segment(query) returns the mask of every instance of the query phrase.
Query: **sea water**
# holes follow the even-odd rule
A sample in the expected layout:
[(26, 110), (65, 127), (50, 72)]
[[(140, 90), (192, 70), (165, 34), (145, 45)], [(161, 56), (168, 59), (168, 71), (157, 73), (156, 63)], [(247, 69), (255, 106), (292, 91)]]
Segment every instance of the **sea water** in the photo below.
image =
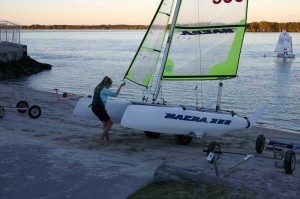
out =
[[(67, 92), (82, 95), (91, 95), (95, 86), (101, 81), (104, 76), (110, 76), (114, 81), (112, 89), (116, 90), (129, 66), (144, 35), (145, 30), (115, 30), (111, 31), (91, 30), (44, 30), (21, 31), (21, 43), (27, 45), (29, 56), (41, 62), (53, 65), (52, 70), (20, 79), (7, 81), (7, 82), (20, 85), (38, 90), (53, 92), (53, 88), (58, 88), (62, 92)], [(230, 80), (223, 81), (222, 101), (221, 108), (227, 110), (232, 110), (240, 115), (250, 117), (259, 105), (264, 102), (268, 105), (268, 110), (258, 122), (258, 126), (295, 132), (300, 134), (300, 110), (299, 106), (300, 98), (300, 33), (290, 33), (293, 38), (294, 53), (297, 57), (292, 60), (278, 59), (273, 51), (280, 33), (246, 33), (242, 50), (238, 72), (238, 77)], [(212, 100), (216, 100), (219, 81), (183, 82), (170, 81), (164, 83), (160, 98), (171, 104), (192, 105), (202, 105)], [(143, 89), (128, 82), (118, 97), (136, 100), (140, 100), (144, 91)]]

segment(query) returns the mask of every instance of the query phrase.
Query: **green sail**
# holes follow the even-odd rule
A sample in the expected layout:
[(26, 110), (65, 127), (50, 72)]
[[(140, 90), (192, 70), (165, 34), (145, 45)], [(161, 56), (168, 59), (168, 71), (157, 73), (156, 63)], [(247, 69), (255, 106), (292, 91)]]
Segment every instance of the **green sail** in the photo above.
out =
[(166, 33), (171, 13), (174, 1), (175, 0), (162, 0), (147, 31), (131, 63), (129, 68), (124, 77), (125, 78), (137, 84), (142, 86), (147, 87), (154, 73), (158, 63)]
[(191, 0), (189, 1), (182, 1), (172, 38), (172, 42), (168, 54), (167, 60), (163, 70), (163, 80), (206, 80), (227, 79), (236, 77), (241, 50), (246, 26), (247, 10), (247, 0), (237, 1), (231, 1), (229, 4), (222, 1), (218, 4), (213, 3), (213, 1), (205, 1)]

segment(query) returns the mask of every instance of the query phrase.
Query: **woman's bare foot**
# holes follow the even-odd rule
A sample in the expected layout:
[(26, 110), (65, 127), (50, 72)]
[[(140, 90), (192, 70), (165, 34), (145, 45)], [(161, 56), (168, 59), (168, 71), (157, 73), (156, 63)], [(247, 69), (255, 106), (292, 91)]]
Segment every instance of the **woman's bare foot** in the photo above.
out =
[(110, 139), (109, 135), (106, 135), (106, 141), (109, 141)]
[(103, 134), (100, 138), (99, 142), (102, 143), (100, 142), (105, 142), (105, 136)]

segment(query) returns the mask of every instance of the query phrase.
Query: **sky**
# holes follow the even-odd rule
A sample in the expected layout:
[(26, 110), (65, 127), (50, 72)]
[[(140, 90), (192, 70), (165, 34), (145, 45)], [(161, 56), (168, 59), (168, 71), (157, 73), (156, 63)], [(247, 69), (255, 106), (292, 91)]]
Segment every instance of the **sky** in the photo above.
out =
[[(30, 25), (34, 24), (47, 25), (94, 25), (109, 24), (113, 25), (117, 24), (140, 25), (148, 25), (150, 22), (161, 0), (0, 0), (1, 9), (0, 10), (0, 20), (6, 20), (21, 25)], [(248, 22), (258, 22), (262, 21), (277, 22), (300, 22), (300, 0), (249, 0), (248, 13)]]

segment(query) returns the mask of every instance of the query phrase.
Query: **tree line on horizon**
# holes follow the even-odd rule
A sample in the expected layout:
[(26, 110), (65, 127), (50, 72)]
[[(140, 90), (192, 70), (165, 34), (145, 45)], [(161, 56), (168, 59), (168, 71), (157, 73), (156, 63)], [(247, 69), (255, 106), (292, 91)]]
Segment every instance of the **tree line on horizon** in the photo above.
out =
[(300, 32), (300, 22), (290, 22), (284, 23), (270, 22), (262, 21), (260, 22), (255, 22), (249, 23), (248, 22), (246, 31), (249, 32), (280, 32), (285, 29), (289, 32)]
[(118, 30), (122, 29), (127, 30), (134, 29), (132, 30), (146, 29), (149, 27), (146, 25), (126, 25), (122, 24), (118, 25), (44, 25), (34, 24), (36, 25), (22, 26), (21, 25), (21, 29), (28, 30), (115, 30), (119, 29)]
[[(22, 26), (21, 25), (21, 29), (28, 30), (139, 30), (146, 29), (150, 26), (146, 25), (126, 25), (122, 24), (118, 25), (44, 25), (34, 24), (36, 25)], [(280, 32), (284, 29), (285, 29), (289, 32), (300, 32), (300, 22), (289, 22), (285, 23), (271, 22), (262, 21), (260, 22), (256, 22), (248, 23), (247, 25), (246, 32)]]

